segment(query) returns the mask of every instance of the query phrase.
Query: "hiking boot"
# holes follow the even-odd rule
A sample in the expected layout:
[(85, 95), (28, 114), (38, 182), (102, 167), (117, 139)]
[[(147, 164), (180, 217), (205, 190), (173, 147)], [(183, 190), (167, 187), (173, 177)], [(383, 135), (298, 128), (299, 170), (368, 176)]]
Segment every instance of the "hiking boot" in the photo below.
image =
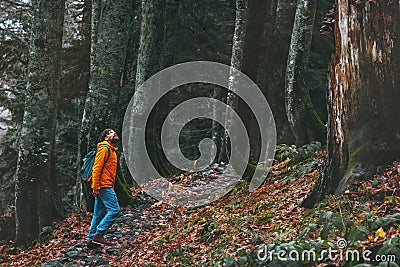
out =
[(87, 248), (90, 249), (97, 249), (101, 247), (101, 245), (93, 242), (92, 240), (89, 240), (87, 244)]
[(112, 245), (112, 243), (111, 243), (105, 239), (102, 235), (98, 234), (95, 234), (93, 237), (92, 242), (96, 244), (103, 245)]

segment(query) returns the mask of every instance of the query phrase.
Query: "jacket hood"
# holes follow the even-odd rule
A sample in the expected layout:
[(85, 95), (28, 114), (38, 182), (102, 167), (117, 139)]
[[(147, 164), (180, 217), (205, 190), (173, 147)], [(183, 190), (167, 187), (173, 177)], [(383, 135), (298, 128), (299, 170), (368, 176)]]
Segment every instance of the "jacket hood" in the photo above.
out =
[(97, 150), (100, 146), (105, 145), (107, 145), (112, 149), (115, 151), (119, 149), (118, 148), (112, 144), (107, 141), (103, 141), (97, 144)]

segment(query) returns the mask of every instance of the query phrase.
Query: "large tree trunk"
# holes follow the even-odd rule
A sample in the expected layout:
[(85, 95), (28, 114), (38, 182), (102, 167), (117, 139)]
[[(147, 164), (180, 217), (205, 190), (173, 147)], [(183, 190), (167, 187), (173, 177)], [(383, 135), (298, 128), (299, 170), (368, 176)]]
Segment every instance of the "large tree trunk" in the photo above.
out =
[(0, 214), (5, 213), (8, 208), (15, 200), (15, 178), (18, 156), (18, 149), (16, 145), (18, 133), (20, 129), (18, 126), (22, 123), (23, 107), (24, 98), (23, 93), (26, 87), (27, 60), (29, 49), (29, 40), (31, 29), (31, 25), (32, 7), (30, 3), (19, 1), (0, 1), (0, 20), (10, 22), (0, 27), (0, 71), (1, 75), (0, 84), (0, 155), (1, 160), (0, 164), (0, 192)]
[[(249, 76), (254, 81), (259, 84), (257, 79), (260, 79), (261, 66), (262, 62), (261, 57), (268, 52), (264, 50), (267, 45), (267, 40), (270, 35), (268, 30), (272, 29), (274, 20), (272, 10), (276, 9), (276, 1), (256, 1), (238, 0), (236, 3), (236, 11), (235, 30), (233, 40), (231, 66)], [(244, 176), (251, 177), (258, 163), (266, 160), (260, 159), (261, 151), (260, 149), (261, 137), (259, 126), (255, 117), (251, 110), (243, 101), (239, 101), (238, 97), (233, 93), (229, 91), (227, 99), (227, 104), (235, 110), (241, 117), (246, 127), (250, 143), (250, 151), (249, 164)], [(231, 90), (235, 92), (235, 73), (232, 72), (229, 85)], [(229, 129), (231, 124), (229, 114), (228, 115), (226, 127)], [(269, 94), (260, 88), (265, 95)], [(248, 94), (253, 94), (249, 90)]]
[[(165, 22), (166, 0), (142, 0), (141, 13), (142, 20), (141, 22), (139, 50), (138, 54), (135, 85), (135, 94), (133, 97), (135, 112), (141, 114), (142, 110), (146, 110), (157, 93), (144, 90), (141, 86), (146, 80), (162, 69), (162, 52), (164, 38)], [(141, 171), (149, 167), (142, 162), (144, 156), (138, 150), (141, 140), (135, 137), (141, 132), (146, 131), (146, 141), (149, 141), (148, 146), (148, 152), (154, 160), (154, 165), (160, 173), (165, 165), (157, 155), (160, 155), (158, 146), (159, 140), (156, 134), (158, 126), (156, 126), (155, 116), (152, 116), (146, 125), (136, 125), (124, 132), (124, 138), (128, 138), (129, 153), (126, 156), (131, 171), (134, 177), (136, 172), (145, 173)]]
[(81, 154), (85, 155), (89, 150), (93, 149), (98, 141), (98, 136), (103, 129), (108, 128), (112, 128), (117, 126), (116, 120), (117, 116), (117, 101), (121, 87), (121, 76), (123, 72), (128, 41), (128, 30), (131, 5), (131, 1), (125, 0), (121, 2), (107, 1), (93, 0), (92, 13), (92, 26), (91, 33), (92, 37), (91, 62), (89, 89), (85, 106), (85, 110), (82, 122), (81, 135)]
[(122, 128), (123, 120), (127, 107), (135, 91), (135, 84), (138, 55), (140, 34), (141, 14), (141, 0), (132, 0), (133, 6), (131, 9), (131, 14), (128, 28), (129, 32), (126, 53), (125, 62), (123, 72), (121, 77), (120, 82), (121, 89), (117, 99), (118, 105), (118, 112), (117, 119), (118, 131), (122, 133)]
[(268, 13), (266, 29), (265, 28), (266, 41), (265, 52), (260, 55), (262, 63), (257, 79), (257, 83), (265, 93), (274, 116), (277, 132), (277, 143), (283, 143), (290, 144), (294, 143), (294, 137), (292, 132), (286, 115), (285, 102), (285, 77), (288, 54), (292, 32), (296, 8), (296, 0), (276, 0), (277, 4), (269, 6), (272, 10)]
[(316, 186), (311, 194), (302, 205), (310, 207), (326, 195), (344, 191), (354, 180), (363, 179), (370, 179), (378, 165), (385, 165), (398, 158), (400, 153), (400, 125), (397, 120), (400, 109), (400, 81), (399, 77), (400, 69), (400, 46), (398, 37), (400, 33), (400, 3), (396, 1), (364, 1), (356, 2), (345, 0), (337, 0), (336, 21), (335, 33), (336, 37), (336, 53), (330, 68), (330, 85), (328, 97), (329, 116), (328, 127), (328, 145), (325, 166)]
[(286, 76), (285, 100), (287, 116), (297, 145), (302, 145), (311, 141), (324, 141), (326, 137), (326, 131), (325, 127), (321, 121), (312, 104), (309, 92), (309, 86), (307, 83), (307, 73), (313, 33), (317, 0), (299, 0), (297, 6), (287, 65)]
[[(117, 122), (118, 127), (117, 129), (119, 133), (122, 133), (123, 121), (127, 107), (135, 91), (136, 77), (137, 61), (139, 46), (140, 33), (141, 13), (141, 0), (133, 0), (133, 5), (130, 23), (129, 26), (130, 31), (129, 32), (128, 42), (126, 55), (124, 71), (121, 78), (120, 82), (122, 87), (119, 94), (118, 99), (118, 107)], [(123, 153), (120, 159), (121, 166), (122, 168), (121, 173), (125, 178), (128, 184), (136, 184), (132, 177), (127, 166), (125, 158), (125, 153)]]
[[(81, 59), (83, 61), (81, 66), (84, 77), (85, 83), (86, 83), (85, 90), (87, 90), (89, 80), (90, 64), (91, 38), (91, 27), (92, 5), (92, 0), (84, 0), (83, 15), (82, 22), (80, 26), (82, 37), (82, 49), (84, 49), (83, 55), (84, 53), (85, 57)], [(83, 198), (84, 197), (83, 190), (87, 190), (83, 186), (81, 182), (81, 174), (80, 170), (81, 166), (81, 158), (80, 135), (77, 139), (78, 144), (76, 166), (76, 179), (74, 197), (73, 202), (73, 206), (75, 210), (81, 210), (83, 202), (85, 202)], [(81, 124), (78, 130), (79, 134), (80, 132)]]
[[(266, 28), (272, 28), (274, 18), (268, 13), (272, 10), (271, 6), (275, 6), (275, 1), (254, 0), (249, 2), (248, 11), (248, 17), (246, 25), (246, 29), (244, 43), (242, 65), (240, 70), (248, 76), (259, 85), (258, 79), (258, 75), (260, 68), (261, 61), (260, 59), (262, 54), (265, 53), (265, 48), (267, 44), (267, 36)], [(250, 176), (253, 172), (255, 167), (260, 160), (259, 158), (261, 154), (260, 148), (261, 138), (260, 130), (256, 119), (254, 115), (244, 102), (240, 101), (238, 104), (238, 109), (241, 116), (246, 119), (244, 120), (247, 131), (249, 135), (250, 147), (250, 154), (249, 163), (251, 164), (244, 176)], [(263, 92), (266, 96), (266, 92), (260, 88)]]
[(146, 0), (142, 0), (142, 17), (138, 58), (136, 76), (136, 90), (140, 85), (157, 72), (161, 70), (162, 66), (162, 57), (161, 59), (163, 43), (162, 42), (164, 38), (166, 1), (164, 0), (158, 0), (154, 1)]
[[(87, 95), (80, 133), (79, 142), (80, 156), (81, 160), (87, 152), (95, 148), (98, 141), (99, 134), (106, 128), (118, 128), (118, 116), (119, 112), (118, 103), (118, 99), (122, 85), (123, 76), (126, 59), (130, 21), (132, 6), (132, 1), (127, 0), (119, 1), (106, 1), (96, 0), (92, 2), (91, 51), (91, 60), (89, 90)], [(86, 188), (87, 209), (92, 211), (93, 199), (90, 193), (90, 188)], [(116, 192), (122, 194), (131, 194), (125, 191), (123, 192)], [(117, 184), (121, 179), (117, 176)], [(128, 199), (123, 196), (122, 199)]]
[(24, 115), (19, 143), (19, 151), (15, 190), (16, 224), (16, 235), (15, 244), (20, 245), (29, 244), (38, 237), (38, 233), (43, 226), (50, 225), (59, 208), (55, 206), (54, 195), (59, 196), (56, 191), (57, 184), (56, 182), (54, 160), (54, 150), (57, 116), (60, 79), (61, 48), (64, 12), (64, 0), (44, 1), (33, 1), (34, 13), (32, 30), (28, 71), (28, 81), (26, 90)]
[[(235, 90), (235, 83), (236, 85), (234, 69), (241, 71), (243, 66), (243, 61), (247, 27), (248, 22), (249, 12), (248, 8), (249, 2), (248, 0), (236, 0), (236, 7), (235, 28), (233, 38), (231, 61), (230, 65), (233, 69), (231, 71), (229, 79), (229, 90), (227, 94), (226, 104), (234, 111), (238, 112), (238, 107), (239, 101), (238, 97), (234, 94)], [(226, 130), (225, 136), (220, 148), (222, 155), (230, 155), (229, 146), (229, 141), (227, 132), (231, 132), (233, 115), (228, 112), (227, 111), (224, 126)], [(229, 159), (225, 158), (223, 159), (226, 161)]]

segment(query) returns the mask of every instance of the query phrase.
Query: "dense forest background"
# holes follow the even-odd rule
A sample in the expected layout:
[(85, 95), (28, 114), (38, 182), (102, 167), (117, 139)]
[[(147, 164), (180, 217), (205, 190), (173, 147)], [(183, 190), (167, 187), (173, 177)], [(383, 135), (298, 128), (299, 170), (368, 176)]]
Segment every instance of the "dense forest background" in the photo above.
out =
[[(72, 197), (80, 159), (76, 156), (79, 150), (82, 157), (97, 142), (97, 135), (105, 126), (114, 127), (121, 132), (123, 118), (128, 103), (135, 91), (135, 87), (155, 72), (178, 63), (199, 60), (220, 62), (230, 66), (233, 48), (235, 54), (242, 54), (233, 59), (238, 68), (251, 77), (258, 85), (267, 98), (273, 110), (278, 129), (278, 143), (295, 144), (295, 139), (287, 121), (284, 101), (286, 65), (296, 9), (295, 1), (267, 4), (262, 1), (236, 7), (235, 1), (222, 1), (207, 3), (165, 2), (161, 7), (149, 5), (156, 10), (143, 10), (145, 3), (131, 2), (114, 7), (102, 2), (92, 4), (78, 1), (66, 1), (65, 6), (63, 25), (58, 37), (63, 39), (60, 51), (57, 76), (44, 78), (51, 80), (59, 78), (57, 122), (55, 133), (55, 175), (62, 189), (67, 191), (62, 194), (69, 207), (74, 206)], [(14, 187), (18, 150), (18, 133), (21, 129), (24, 112), (31, 32), (34, 10), (31, 2), (3, 2), (2, 24), (2, 69), (4, 73), (2, 81), (2, 151), (4, 160), (2, 169), (3, 189), (1, 211), (5, 211), (14, 201)], [(326, 96), (328, 65), (333, 48), (333, 26), (333, 1), (321, 1), (315, 11), (317, 15), (312, 19), (312, 42), (306, 45), (310, 59), (303, 62), (307, 77), (307, 89), (321, 122), (327, 122)], [(176, 90), (160, 103), (159, 117), (165, 116), (170, 108), (186, 99), (202, 95), (226, 98), (227, 90), (193, 86)], [(190, 157), (196, 156), (196, 140), (201, 140), (202, 136), (196, 136), (194, 129), (203, 133), (203, 137), (211, 133), (210, 122), (205, 121), (189, 126), (183, 137), (182, 149)], [(248, 28), (245, 33), (236, 33), (238, 43), (232, 44), (235, 31), (235, 12), (246, 12), (236, 27)], [(144, 41), (153, 46), (142, 52), (139, 47)], [(85, 107), (96, 109), (85, 114), (88, 118), (82, 119)], [(143, 65), (141, 75), (136, 75), (138, 62)], [(151, 16), (148, 28), (144, 29), (146, 16)], [(102, 74), (102, 67), (112, 68), (109, 73)], [(38, 116), (52, 116), (38, 110)], [(98, 116), (111, 113), (100, 122)], [(105, 10), (98, 14), (93, 8)], [(84, 101), (92, 98), (92, 104)], [(95, 15), (104, 17), (90, 19)], [(303, 145), (310, 140), (301, 140)], [(157, 23), (152, 30), (152, 23)], [(145, 59), (138, 61), (138, 56)], [(276, 17), (273, 21), (269, 15)]]
[[(234, 67), (249, 76), (258, 86), (268, 101), (274, 116), (277, 135), (277, 160), (284, 160), (283, 154), (309, 144), (326, 151), (314, 188), (300, 205), (311, 208), (328, 195), (347, 191), (351, 182), (370, 179), (376, 171), (399, 158), (400, 146), (400, 126), (396, 121), (400, 105), (399, 63), (400, 55), (399, 41), (400, 5), (394, 1), (312, 0), (221, 0), (217, 1), (137, 0), (108, 1), (104, 0), (55, 0), (49, 1), (5, 0), (0, 3), (0, 67), (2, 74), (0, 81), (0, 188), (0, 213), (13, 215), (11, 238), (19, 245), (27, 245), (36, 239), (45, 226), (73, 211), (90, 211), (93, 200), (80, 179), (79, 171), (83, 156), (95, 147), (99, 133), (106, 128), (113, 128), (121, 134), (125, 112), (131, 97), (146, 96), (140, 85), (158, 71), (179, 63), (191, 61), (214, 61)], [(153, 111), (149, 124), (148, 144), (154, 166), (164, 175), (171, 176), (179, 172), (166, 159), (159, 145), (159, 134), (163, 121), (172, 109), (186, 100), (201, 96), (219, 99), (236, 110), (245, 124), (250, 138), (250, 158), (243, 180), (249, 179), (257, 166), (261, 152), (259, 142), (260, 130), (254, 116), (244, 102), (224, 89), (206, 84), (189, 84), (175, 89), (162, 98)], [(193, 120), (182, 129), (180, 144), (183, 154), (192, 160), (199, 157), (198, 143), (205, 138), (211, 138), (219, 149), (214, 163), (228, 161), (225, 145), (229, 142), (222, 126), (207, 119)], [(137, 204), (132, 192), (135, 185), (122, 154), (116, 188), (122, 206)], [(143, 108), (150, 101), (143, 98)]]

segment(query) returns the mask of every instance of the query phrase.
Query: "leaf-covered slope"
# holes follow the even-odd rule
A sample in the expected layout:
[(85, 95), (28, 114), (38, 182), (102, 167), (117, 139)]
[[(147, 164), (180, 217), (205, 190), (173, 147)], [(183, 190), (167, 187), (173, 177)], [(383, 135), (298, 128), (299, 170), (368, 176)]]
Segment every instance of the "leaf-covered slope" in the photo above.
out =
[[(64, 266), (133, 266), (266, 266), (272, 262), (279, 263), (275, 256), (270, 259), (261, 259), (257, 252), (266, 246), (271, 250), (296, 250), (299, 254), (308, 249), (314, 248), (317, 253), (323, 250), (336, 249), (339, 241), (346, 242), (342, 251), (357, 250), (361, 251), (372, 250), (371, 259), (377, 255), (393, 255), (400, 261), (399, 237), (400, 233), (400, 195), (398, 191), (400, 180), (400, 163), (395, 163), (371, 179), (354, 185), (342, 195), (329, 197), (312, 210), (301, 208), (300, 204), (312, 187), (318, 175), (323, 159), (323, 151), (296, 158), (288, 156), (292, 160), (283, 160), (274, 166), (264, 184), (254, 192), (247, 192), (248, 183), (241, 182), (225, 197), (206, 206), (190, 210), (165, 205), (148, 197), (143, 205), (123, 209), (121, 215), (107, 236), (114, 241), (115, 245), (96, 251), (85, 249), (86, 236), (89, 226), (91, 214), (71, 214), (66, 220), (55, 222), (52, 232), (43, 235), (42, 241), (31, 248), (24, 250), (14, 249), (11, 243), (0, 246), (0, 266)], [(325, 258), (321, 260), (299, 261), (303, 264), (314, 266), (341, 265), (354, 266), (356, 262), (350, 263), (343, 259)], [(375, 263), (360, 260), (359, 263)]]

